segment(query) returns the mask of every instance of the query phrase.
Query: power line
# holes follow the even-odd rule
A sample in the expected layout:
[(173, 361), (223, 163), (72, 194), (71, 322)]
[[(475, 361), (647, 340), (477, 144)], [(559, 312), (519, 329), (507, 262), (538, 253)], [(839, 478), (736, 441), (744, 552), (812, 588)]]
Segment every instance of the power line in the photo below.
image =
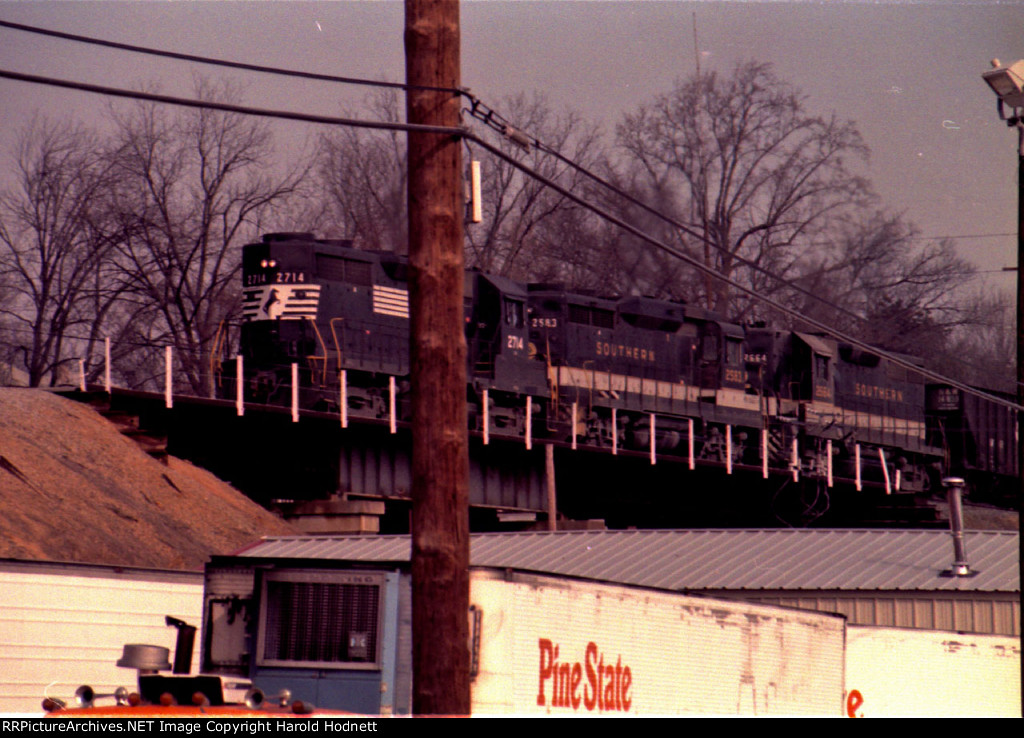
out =
[(242, 114), (302, 121), (312, 123), (392, 130), (417, 131), (455, 135), (474, 142), (494, 155), (584, 208), (670, 255), (683, 261), (702, 273), (727, 285), (777, 310), (781, 313), (818, 330), (825, 334), (882, 357), (894, 364), (916, 373), (925, 378), (951, 386), (994, 403), (1024, 412), (1024, 406), (990, 394), (915, 364), (889, 352), (882, 350), (767, 297), (704, 264), (697, 259), (662, 242), (603, 209), (585, 200), (466, 129), (461, 127), (430, 126), (358, 120), (255, 108), (119, 89), (23, 74), (0, 70), (0, 77), (88, 92), (196, 108), (211, 109)]
[(122, 89), (26, 74), (0, 69), (0, 77), (20, 81), (124, 98), (202, 109), (210, 109), (239, 114), (301, 121), (313, 123), (388, 130), (411, 131), (442, 134), (464, 135), (465, 129), (459, 128), (379, 121), (370, 121), (250, 107), (234, 104), (200, 100)]
[[(721, 253), (726, 254), (735, 261), (767, 277), (775, 283), (807, 297), (824, 306), (864, 324), (870, 324), (871, 320), (829, 300), (755, 263), (736, 253), (731, 253), (727, 249), (686, 225), (668, 216), (603, 178), (578, 164), (524, 131), (513, 126), (506, 118), (487, 106), (475, 96), (469, 95), (473, 105), (467, 112), (523, 149), (528, 150), (531, 145), (537, 149), (553, 156), (572, 168), (615, 194)], [(975, 270), (948, 275), (967, 279), (977, 277), (981, 273)], [(959, 357), (949, 357), (956, 363), (971, 369), (977, 369), (977, 366)], [(953, 237), (935, 237), (911, 236), (902, 240), (934, 240)], [(818, 246), (831, 246), (831, 243), (811, 243)], [(994, 236), (1015, 235), (1011, 234), (987, 234)]]
[(501, 159), (567, 198), (651, 245), (685, 262), (699, 271), (767, 305), (836, 339), (879, 356), (896, 365), (916, 373), (928, 379), (949, 385), (992, 402), (1023, 412), (1024, 406), (981, 391), (968, 385), (915, 364), (896, 355), (873, 346), (857, 338), (801, 313), (736, 281), (705, 265), (701, 261), (658, 240), (614, 215), (574, 194), (565, 188), (502, 151), (474, 134), (467, 133), (466, 137)]
[(482, 102), (473, 96), (473, 103), (470, 114), (522, 146), (522, 140), (528, 140), (539, 150), (555, 157), (581, 174), (604, 187), (613, 193), (678, 229), (684, 233), (726, 255), (747, 267), (768, 277), (776, 283), (787, 287), (826, 306), (861, 322), (867, 322), (867, 319), (812, 292), (781, 277), (738, 254), (734, 254), (689, 226), (666, 215), (596, 174), (569, 159), (553, 148), (513, 127), (500, 115), (484, 106)]
[(1017, 233), (982, 233), (978, 234), (953, 234), (930, 236), (923, 235), (907, 237), (905, 240), (943, 240), (948, 239), (953, 240), (957, 239), (980, 238), (1012, 237), (1016, 237)]
[[(702, 243), (729, 255), (732, 259), (775, 282), (859, 322), (869, 322), (866, 318), (824, 298), (817, 294), (737, 254), (729, 253), (725, 248), (684, 224), (670, 217), (574, 162), (539, 140), (512, 126), (509, 121), (464, 89), (412, 86), (406, 84), (324, 74), (244, 63), (116, 42), (1, 20), (0, 27), (77, 42), (184, 61), (264, 73), (330, 82), (406, 90), (415, 89), (446, 91), (466, 96), (471, 100), (471, 114), (520, 145), (530, 140), (535, 147), (553, 156), (595, 182)], [(911, 236), (904, 240), (939, 240), (946, 239), (1004, 237), (1017, 235), (1012, 233), (995, 233), (934, 236)], [(280, 111), (272, 117), (291, 117), (299, 114), (284, 115)], [(309, 122), (330, 122), (310, 118)], [(358, 125), (354, 121), (343, 125)]]
[(450, 88), (423, 86), (411, 86), (406, 84), (314, 73), (231, 61), (175, 52), (110, 41), (0, 20), (0, 26), (25, 32), (49, 36), (91, 45), (95, 45), (143, 54), (197, 63), (307, 79), (357, 85), (389, 88), (406, 90), (413, 89), (451, 92), (455, 94), (464, 94), (463, 90)]
[[(860, 323), (867, 323), (868, 319), (809, 290), (737, 254), (730, 253), (727, 249), (686, 225), (668, 216), (564, 156), (555, 149), (511, 125), (509, 121), (464, 89), (412, 86), (406, 84), (314, 73), (231, 61), (116, 42), (0, 20), (0, 26), (26, 32), (138, 53), (192, 62), (271, 74), (339, 83), (408, 90), (413, 89), (444, 91), (464, 95), (470, 99), (472, 115), (521, 146), (528, 146), (530, 141), (538, 149), (553, 156), (595, 182), (702, 243), (728, 256), (746, 267), (767, 277), (775, 283), (788, 288)], [(251, 108), (248, 114), (363, 127), (371, 127), (349, 119), (324, 120), (317, 116), (304, 117), (283, 111), (260, 113)], [(182, 99), (153, 96), (150, 100), (183, 105)], [(1011, 234), (981, 234), (977, 236), (942, 236), (933, 239), (1015, 235)], [(103, 89), (75, 83), (73, 88), (87, 91), (99, 91)], [(928, 240), (928, 237), (912, 237), (907, 240)], [(424, 130), (411, 128), (400, 129), (397, 124), (393, 130)], [(108, 94), (117, 95), (111, 88), (105, 88)], [(388, 128), (382, 124), (378, 128)], [(239, 109), (231, 112), (244, 112)]]

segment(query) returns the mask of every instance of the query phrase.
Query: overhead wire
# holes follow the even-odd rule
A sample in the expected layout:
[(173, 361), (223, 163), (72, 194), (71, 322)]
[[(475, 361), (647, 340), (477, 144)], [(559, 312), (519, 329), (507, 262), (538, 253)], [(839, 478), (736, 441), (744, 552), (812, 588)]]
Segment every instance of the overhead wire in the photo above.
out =
[(451, 127), (361, 120), (264, 109), (127, 90), (0, 70), (0, 77), (88, 92), (196, 108), (212, 109), (255, 116), (280, 118), (323, 124), (447, 134), (473, 141), (482, 148), (584, 208), (653, 246), (683, 261), (699, 271), (777, 310), (781, 313), (835, 338), (880, 356), (895, 364), (931, 380), (943, 383), (998, 404), (1024, 411), (1023, 406), (927, 369), (881, 349), (797, 311), (744, 285), (704, 264), (699, 260), (662, 242), (600, 207), (589, 202), (511, 156), (464, 127)]
[[(468, 111), (472, 117), (482, 121), (493, 130), (507, 137), (513, 143), (526, 151), (531, 146), (553, 156), (581, 174), (604, 187), (611, 192), (723, 254), (727, 254), (731, 259), (768, 278), (778, 285), (789, 289), (862, 324), (870, 324), (871, 320), (829, 300), (814, 292), (753, 262), (738, 254), (730, 252), (724, 247), (683, 223), (665, 214), (565, 156), (553, 148), (548, 146), (535, 137), (514, 126), (505, 118), (485, 105), (475, 96), (469, 95), (473, 105)], [(951, 360), (963, 367), (978, 370), (977, 365), (954, 355)], [(975, 270), (969, 273), (965, 272), (949, 275), (967, 278), (972, 278), (982, 273)], [(924, 240), (926, 237), (911, 237), (905, 240)], [(989, 234), (995, 236), (1002, 236), (1008, 234)]]
[(316, 73), (232, 61), (170, 51), (117, 42), (16, 23), (0, 19), (0, 27), (92, 45), (100, 46), (142, 54), (204, 64), (257, 72), (315, 80), (357, 85), (407, 90), (411, 89), (450, 92), (461, 95), (465, 91), (454, 88), (423, 86)]
[(789, 307), (709, 267), (697, 259), (647, 234), (618, 217), (576, 195), (556, 182), (527, 166), (474, 134), (466, 134), (468, 138), (489, 152), (584, 208), (651, 245), (685, 262), (700, 272), (717, 280), (763, 303), (796, 320), (836, 339), (879, 356), (894, 364), (931, 380), (949, 385), (992, 402), (1018, 410), (1024, 410), (1024, 406), (977, 389), (966, 384), (927, 369), (890, 352), (878, 348)]
[[(653, 207), (606, 179), (575, 162), (520, 128), (513, 126), (511, 122), (485, 105), (473, 95), (469, 95), (472, 105), (468, 112), (472, 116), (521, 147), (529, 145), (552, 156), (615, 195), (647, 212), (698, 241), (728, 256), (734, 261), (770, 279), (775, 283), (812, 300), (821, 305), (862, 323), (871, 323), (869, 319), (761, 266), (737, 253), (730, 252), (723, 246), (687, 225)], [(953, 276), (969, 277), (979, 272), (970, 274), (962, 273)], [(925, 240), (925, 237), (910, 237), (905, 240)], [(998, 236), (1014, 234), (990, 234)]]
[[(485, 104), (466, 88), (431, 87), (316, 73), (238, 62), (123, 43), (0, 20), (0, 27), (77, 42), (167, 58), (249, 71), (323, 81), (406, 90), (417, 89), (449, 92), (467, 97), (471, 103), (470, 114), (520, 146), (532, 144), (622, 198), (678, 229), (701, 243), (729, 256), (735, 261), (781, 285), (841, 314), (865, 324), (868, 319), (805, 288), (738, 254), (732, 253), (713, 240), (626, 192), (612, 183), (574, 162), (540, 140), (513, 126), (509, 120)], [(318, 120), (297, 117), (272, 115), (316, 123)], [(346, 125), (361, 125), (352, 122)]]
[[(466, 128), (363, 120), (259, 108), (122, 89), (0, 70), (0, 78), (59, 87), (93, 93), (174, 105), (321, 124), (454, 135), (473, 141), (499, 158), (597, 215), (661, 250), (685, 262), (699, 271), (795, 319), (847, 343), (884, 357), (895, 364), (937, 382), (941, 382), (986, 399), (1019, 410), (1024, 410), (1022, 406), (913, 364), (790, 308), (722, 274), (689, 255), (643, 232), (605, 210), (586, 201), (472, 133)], [(0, 20), (0, 26), (131, 51), (268, 73), (406, 89), (429, 89), (467, 96), (478, 106), (483, 104), (465, 89), (412, 87), (398, 83), (376, 83), (368, 80), (307, 73), (162, 51), (31, 27)], [(490, 111), (482, 120), (520, 146), (529, 141), (607, 187), (616, 188), (540, 142), (515, 128), (496, 112)], [(702, 241), (707, 241), (700, 235), (623, 192), (624, 197)], [(820, 300), (821, 298), (765, 270), (766, 275)], [(864, 320), (844, 308), (824, 301), (830, 307)]]
[(220, 102), (191, 99), (161, 94), (123, 89), (21, 73), (0, 69), (0, 77), (20, 81), (124, 98), (233, 113), (322, 124), (367, 128), (443, 134), (463, 135), (463, 128), (382, 121), (373, 121), (260, 108)]
[(586, 168), (578, 164), (538, 139), (515, 127), (505, 118), (485, 105), (476, 96), (470, 96), (472, 103), (469, 114), (522, 147), (527, 141), (539, 150), (552, 156), (589, 179), (602, 186), (617, 196), (651, 214), (696, 240), (728, 256), (737, 262), (784, 286), (842, 314), (861, 322), (869, 320), (844, 307), (836, 304), (738, 254), (730, 252), (718, 243), (685, 224), (667, 215)]

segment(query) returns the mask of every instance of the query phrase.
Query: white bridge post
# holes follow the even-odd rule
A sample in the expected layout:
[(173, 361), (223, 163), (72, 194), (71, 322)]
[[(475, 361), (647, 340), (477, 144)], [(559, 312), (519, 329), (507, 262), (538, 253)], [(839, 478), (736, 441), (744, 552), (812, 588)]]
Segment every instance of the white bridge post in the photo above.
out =
[(485, 388), (483, 391), (482, 401), (483, 407), (483, 445), (489, 445), (490, 438), (489, 431), (489, 391)]
[(111, 349), (110, 338), (107, 336), (104, 340), (104, 355), (105, 359), (104, 372), (104, 384), (105, 390), (108, 395), (111, 393), (112, 384), (111, 379)]
[(799, 481), (799, 456), (798, 439), (793, 437), (792, 446), (791, 463), (792, 477), (794, 482)]
[(527, 450), (532, 450), (532, 403), (531, 398), (527, 395), (525, 403), (526, 418), (525, 419), (525, 446)]
[(732, 454), (732, 430), (731, 425), (726, 424), (726, 467), (727, 475), (731, 475), (733, 473)]
[(397, 395), (395, 378), (393, 375), (389, 377), (389, 432), (394, 435), (397, 431)]
[(341, 428), (348, 428), (347, 389), (347, 370), (341, 370), (339, 377), (339, 392), (340, 414)]
[(172, 375), (173, 359), (173, 348), (169, 345), (165, 347), (165, 407), (170, 410), (173, 406), (173, 379)]
[(692, 418), (688, 418), (688, 467), (691, 471), (695, 469), (695, 450), (694, 427), (694, 423)]
[(655, 413), (650, 413), (649, 418), (650, 446), (650, 465), (656, 465), (656, 440), (655, 436), (656, 432), (656, 426)]
[(891, 495), (892, 492), (889, 472), (887, 466), (885, 454), (883, 449), (879, 446), (878, 450), (879, 456), (881, 462), (885, 486), (885, 491), (887, 495)]
[(829, 488), (833, 488), (833, 455), (832, 440), (828, 439), (826, 443), (826, 449), (827, 459), (826, 463), (827, 473), (827, 485)]
[(761, 433), (761, 445), (762, 467), (762, 477), (767, 480), (769, 476), (769, 463), (768, 440), (768, 433), (767, 429), (762, 428)]
[(244, 369), (243, 356), (239, 353), (236, 357), (236, 412), (239, 417), (244, 416)]
[(863, 490), (862, 481), (861, 448), (859, 443), (855, 443), (855, 487), (858, 492)]
[(298, 363), (291, 363), (291, 406), (292, 422), (295, 423), (299, 422), (299, 390), (298, 367)]

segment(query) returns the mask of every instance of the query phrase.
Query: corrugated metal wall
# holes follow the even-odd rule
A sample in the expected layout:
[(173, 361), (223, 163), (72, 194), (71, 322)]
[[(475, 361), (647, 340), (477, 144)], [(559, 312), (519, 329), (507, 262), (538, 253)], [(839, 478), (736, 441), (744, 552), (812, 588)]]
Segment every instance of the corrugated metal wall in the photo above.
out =
[(747, 600), (842, 614), (846, 616), (850, 624), (886, 626), (1020, 637), (1020, 603), (1003, 596), (986, 597), (981, 593), (966, 593), (953, 597), (946, 593), (886, 593), (836, 596), (827, 594), (795, 596), (790, 593), (765, 595), (754, 592), (708, 592), (720, 596), (741, 597)]
[[(135, 687), (136, 672), (115, 666), (125, 643), (153, 644), (169, 648), (173, 659), (176, 630), (166, 625), (164, 618), (168, 614), (198, 627), (202, 613), (202, 574), (116, 569), (109, 567), (7, 562), (0, 565), (0, 697), (0, 713), (42, 713), (41, 702), (45, 694), (72, 702), (76, 687), (87, 683), (98, 693), (112, 693), (117, 686)], [(198, 668), (198, 642), (194, 653), (193, 670)]]

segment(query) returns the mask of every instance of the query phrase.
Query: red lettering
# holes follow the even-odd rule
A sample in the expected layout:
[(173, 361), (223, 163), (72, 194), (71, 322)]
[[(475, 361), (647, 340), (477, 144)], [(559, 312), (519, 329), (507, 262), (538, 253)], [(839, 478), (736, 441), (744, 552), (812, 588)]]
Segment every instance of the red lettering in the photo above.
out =
[[(538, 705), (543, 706), (546, 704), (544, 687), (544, 681), (552, 676), (554, 658), (552, 642), (547, 639), (539, 639), (540, 660), (539, 669), (539, 688), (537, 700)], [(545, 656), (547, 657), (545, 664)]]
[(621, 700), (621, 687), (622, 667), (621, 656), (619, 656), (616, 663), (615, 670), (615, 709), (622, 711), (623, 708)]
[(550, 706), (579, 709), (581, 705), (589, 711), (629, 711), (632, 704), (631, 688), (632, 682), (632, 671), (628, 665), (623, 665), (622, 655), (618, 655), (614, 664), (605, 665), (605, 656), (594, 641), (588, 642), (585, 649), (583, 662), (559, 662), (559, 646), (548, 639), (542, 638), (538, 640), (539, 656), (537, 705), (547, 706), (547, 688), (550, 681)]
[(571, 704), (570, 686), (571, 670), (571, 664), (567, 663), (563, 663), (558, 666), (555, 684), (555, 692), (552, 699), (552, 705), (555, 706), (565, 707)]
[(592, 711), (596, 707), (599, 693), (599, 688), (598, 677), (594, 667), (594, 662), (596, 661), (598, 649), (595, 643), (591, 642), (586, 646), (585, 659), (585, 665), (588, 683), (584, 690), (584, 705), (588, 711)]
[[(847, 698), (846, 709), (848, 717), (853, 718), (858, 717), (856, 710), (864, 703), (864, 699), (859, 690), (854, 689), (849, 692)], [(859, 716), (863, 718), (863, 713)]]
[(582, 679), (582, 665), (578, 662), (573, 665), (572, 672), (571, 703), (574, 710), (579, 708), (581, 700), (579, 693), (579, 686)]
[(610, 665), (605, 669), (605, 678), (606, 680), (604, 688), (604, 709), (608, 710), (612, 710), (616, 709), (615, 702), (615, 676), (614, 667)]

